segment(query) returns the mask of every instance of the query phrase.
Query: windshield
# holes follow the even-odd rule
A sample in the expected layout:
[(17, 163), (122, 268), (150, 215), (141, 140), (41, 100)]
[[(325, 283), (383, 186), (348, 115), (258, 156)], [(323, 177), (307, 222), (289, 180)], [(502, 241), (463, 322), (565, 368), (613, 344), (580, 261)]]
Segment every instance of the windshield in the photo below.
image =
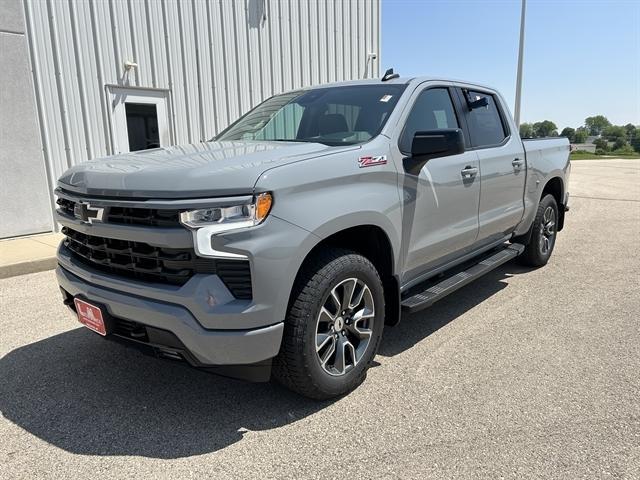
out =
[(271, 97), (242, 117), (214, 139), (218, 141), (242, 140), (316, 142), (331, 145), (347, 145), (365, 142), (379, 134), (406, 86), (395, 84), (370, 85), (361, 85), (320, 88), (302, 91), (296, 91)]

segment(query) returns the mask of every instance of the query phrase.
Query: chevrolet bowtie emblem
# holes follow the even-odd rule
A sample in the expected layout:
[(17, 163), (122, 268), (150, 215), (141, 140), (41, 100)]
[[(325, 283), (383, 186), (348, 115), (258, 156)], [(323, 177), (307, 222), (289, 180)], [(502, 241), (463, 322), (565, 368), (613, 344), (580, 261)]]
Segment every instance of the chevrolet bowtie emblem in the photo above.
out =
[(74, 217), (84, 223), (102, 222), (103, 218), (104, 208), (91, 207), (89, 203), (77, 202), (74, 206)]

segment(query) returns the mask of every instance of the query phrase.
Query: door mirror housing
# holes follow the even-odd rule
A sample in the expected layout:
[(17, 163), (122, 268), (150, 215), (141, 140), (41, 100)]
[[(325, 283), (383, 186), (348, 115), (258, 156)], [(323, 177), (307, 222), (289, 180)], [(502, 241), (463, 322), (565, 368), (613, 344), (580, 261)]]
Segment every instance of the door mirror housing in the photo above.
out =
[(477, 109), (478, 108), (486, 107), (490, 104), (487, 97), (482, 97), (474, 101), (468, 100), (468, 106), (469, 110)]
[(411, 149), (411, 157), (406, 158), (404, 162), (405, 170), (410, 173), (417, 175), (424, 164), (430, 159), (454, 155), (464, 153), (465, 149), (463, 131), (458, 128), (456, 129), (446, 129), (416, 132), (413, 139)]

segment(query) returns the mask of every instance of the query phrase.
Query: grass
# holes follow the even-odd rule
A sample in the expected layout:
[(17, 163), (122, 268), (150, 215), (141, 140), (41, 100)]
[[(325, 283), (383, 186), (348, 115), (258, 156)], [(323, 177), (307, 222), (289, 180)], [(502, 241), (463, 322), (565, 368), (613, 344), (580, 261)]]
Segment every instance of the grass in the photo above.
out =
[(580, 151), (578, 152), (571, 152), (570, 157), (571, 160), (592, 160), (596, 159), (600, 160), (613, 159), (640, 159), (640, 154), (637, 153), (633, 154), (618, 154), (596, 155), (595, 153)]

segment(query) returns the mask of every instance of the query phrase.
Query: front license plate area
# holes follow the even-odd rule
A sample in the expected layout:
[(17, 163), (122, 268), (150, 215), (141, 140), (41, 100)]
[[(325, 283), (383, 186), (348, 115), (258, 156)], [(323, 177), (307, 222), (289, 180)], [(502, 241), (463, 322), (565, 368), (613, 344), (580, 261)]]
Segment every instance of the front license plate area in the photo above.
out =
[(79, 298), (74, 298), (74, 302), (78, 319), (80, 323), (97, 333), (105, 337), (109, 332), (109, 324), (102, 308)]

